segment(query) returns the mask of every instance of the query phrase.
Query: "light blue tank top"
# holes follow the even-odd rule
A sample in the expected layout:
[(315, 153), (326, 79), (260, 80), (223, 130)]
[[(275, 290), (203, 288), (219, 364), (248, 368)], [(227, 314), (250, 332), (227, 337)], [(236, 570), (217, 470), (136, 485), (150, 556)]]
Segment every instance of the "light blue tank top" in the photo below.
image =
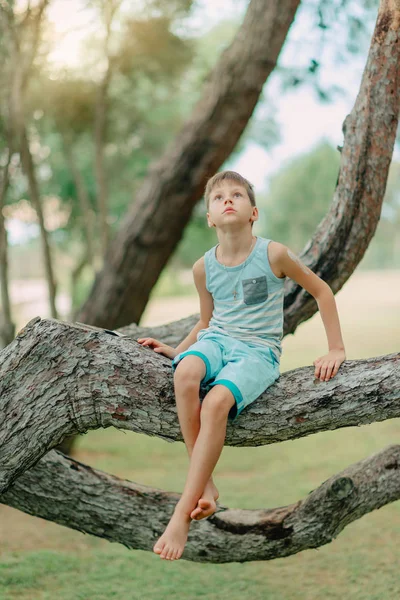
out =
[[(283, 315), (284, 283), (287, 277), (279, 278), (272, 272), (268, 257), (267, 249), (271, 240), (257, 236), (256, 242), (251, 252), (245, 261), (237, 266), (225, 267), (216, 258), (216, 245), (205, 253), (204, 258), (207, 290), (211, 293), (214, 301), (213, 313), (207, 329), (200, 330), (196, 339), (201, 339), (202, 332), (213, 331), (224, 333), (241, 340), (253, 347), (261, 346), (270, 348), (279, 363), (282, 352), (281, 341), (283, 334)], [(235, 300), (233, 293), (235, 289), (237, 293)]]

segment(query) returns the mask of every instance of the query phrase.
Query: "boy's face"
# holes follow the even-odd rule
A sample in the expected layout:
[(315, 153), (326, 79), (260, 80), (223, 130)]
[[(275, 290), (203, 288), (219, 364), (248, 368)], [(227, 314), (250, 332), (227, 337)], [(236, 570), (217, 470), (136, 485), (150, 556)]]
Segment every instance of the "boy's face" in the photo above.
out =
[(212, 189), (209, 200), (209, 205), (207, 215), (207, 219), (209, 227), (215, 227), (224, 231), (235, 230), (242, 228), (253, 221), (258, 220), (258, 208), (252, 205), (246, 190), (243, 186), (232, 180), (227, 179), (222, 181)]

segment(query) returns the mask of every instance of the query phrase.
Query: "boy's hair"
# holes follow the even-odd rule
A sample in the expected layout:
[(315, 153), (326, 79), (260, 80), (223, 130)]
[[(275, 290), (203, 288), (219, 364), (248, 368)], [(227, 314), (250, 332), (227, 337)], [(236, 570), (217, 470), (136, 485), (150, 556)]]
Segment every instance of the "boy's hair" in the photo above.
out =
[(245, 178), (238, 173), (234, 171), (225, 170), (227, 171), (218, 172), (207, 181), (205, 192), (205, 203), (208, 212), (209, 206), (209, 201), (211, 193), (214, 187), (218, 185), (221, 181), (225, 180), (229, 180), (234, 181), (239, 184), (243, 186), (246, 190), (250, 200), (252, 206), (256, 206), (256, 203), (254, 191), (254, 186)]

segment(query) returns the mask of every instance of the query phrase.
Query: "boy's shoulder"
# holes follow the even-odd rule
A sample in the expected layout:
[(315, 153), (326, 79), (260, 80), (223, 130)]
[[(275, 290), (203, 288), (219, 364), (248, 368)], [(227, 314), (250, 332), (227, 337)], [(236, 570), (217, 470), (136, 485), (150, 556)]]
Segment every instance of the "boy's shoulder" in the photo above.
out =
[(205, 274), (205, 267), (204, 263), (205, 261), (204, 256), (203, 254), (193, 265), (192, 270), (195, 275), (200, 275)]
[(285, 274), (283, 272), (281, 267), (282, 257), (283, 253), (288, 249), (284, 244), (270, 239), (270, 243), (268, 244), (267, 253), (270, 266), (274, 274), (279, 278), (285, 278)]
[(215, 250), (218, 244), (216, 244), (213, 246), (202, 255), (193, 265), (192, 269), (198, 271), (202, 272), (201, 271), (205, 272), (205, 262), (206, 256), (207, 256), (211, 255), (214, 251), (215, 254)]

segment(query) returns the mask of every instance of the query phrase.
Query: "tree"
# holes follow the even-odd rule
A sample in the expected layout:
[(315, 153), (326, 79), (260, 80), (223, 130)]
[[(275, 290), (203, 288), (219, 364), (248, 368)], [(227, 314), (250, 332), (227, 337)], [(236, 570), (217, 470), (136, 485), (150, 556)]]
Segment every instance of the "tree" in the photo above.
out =
[(213, 174), (230, 154), (239, 139), (253, 112), (265, 81), (274, 68), (280, 51), (301, 0), (272, 1), (252, 0), (243, 22), (230, 46), (224, 52), (209, 77), (200, 100), (174, 142), (167, 149), (162, 159), (149, 168), (148, 174), (137, 194), (136, 201), (129, 210), (117, 235), (110, 244), (103, 269), (97, 276), (89, 297), (77, 314), (77, 320), (96, 325), (113, 328), (139, 321), (155, 282), (177, 244), (197, 202), (201, 197), (207, 178)]
[[(0, 367), (0, 388), (4, 417), (0, 426), (1, 459), (0, 464), (0, 501), (28, 513), (134, 548), (151, 550), (155, 532), (161, 531), (179, 496), (114, 477), (51, 450), (64, 436), (110, 426), (155, 436), (171, 441), (182, 440), (176, 412), (169, 359), (144, 348), (133, 339), (114, 337), (87, 327), (38, 318), (31, 321), (2, 353)], [(224, 506), (206, 521), (193, 525), (183, 557), (202, 562), (265, 560), (284, 556), (328, 543), (348, 524), (366, 513), (400, 497), (400, 447), (390, 446), (378, 454), (353, 465), (327, 480), (305, 498), (291, 505), (268, 510), (232, 510)], [(228, 425), (225, 444), (233, 446), (257, 446), (309, 435), (321, 431), (373, 422), (400, 416), (399, 392), (400, 358), (399, 354), (344, 362), (334, 380), (327, 382), (312, 381), (313, 366), (302, 367), (286, 373), (254, 403), (244, 410), (236, 425)], [(152, 334), (172, 345), (181, 337), (184, 322), (153, 329)], [(143, 329), (132, 326), (129, 333), (134, 338), (143, 333)], [(251, 427), (256, 415), (258, 428)]]
[[(4, 417), (0, 427), (0, 500), (28, 512), (135, 548), (150, 549), (155, 531), (159, 531), (176, 496), (119, 480), (51, 451), (65, 436), (111, 425), (172, 440), (181, 440), (174, 402), (170, 361), (129, 339), (120, 339), (93, 328), (37, 318), (31, 321), (0, 355), (0, 395)], [(361, 86), (352, 114), (346, 118), (340, 172), (332, 206), (304, 251), (305, 262), (325, 277), (335, 292), (351, 274), (374, 233), (384, 193), (397, 128), (400, 100), (400, 9), (394, 0), (382, 1)], [(305, 499), (290, 506), (267, 511), (232, 511), (226, 507), (198, 526), (207, 532), (207, 541), (199, 542), (194, 529), (183, 556), (192, 560), (217, 562), (272, 559), (330, 542), (349, 522), (376, 508), (400, 498), (399, 468), (400, 450), (393, 445), (324, 482)], [(320, 385), (309, 380), (310, 366), (287, 372), (257, 400), (257, 431), (251, 427), (254, 404), (244, 411), (236, 426), (228, 424), (226, 444), (252, 446), (280, 441), (334, 428), (378, 421), (399, 416), (399, 389), (400, 353), (344, 363), (334, 381)], [(315, 303), (293, 283), (288, 282), (284, 306), (284, 336), (315, 312)], [(153, 336), (175, 346), (193, 326), (197, 316), (151, 330)], [(134, 324), (122, 331), (135, 338), (151, 332)], [(70, 491), (62, 503), (54, 495), (65, 486)], [(241, 534), (240, 554), (231, 540)], [(126, 530), (126, 515), (138, 520)], [(131, 506), (121, 519), (127, 497)]]
[(48, 287), (50, 309), (52, 316), (57, 317), (56, 300), (56, 285), (48, 235), (45, 225), (42, 203), (35, 166), (31, 150), (25, 107), (25, 100), (26, 90), (32, 75), (34, 61), (36, 57), (40, 43), (40, 33), (45, 12), (50, 0), (42, 0), (34, 8), (29, 2), (26, 10), (21, 17), (17, 15), (13, 2), (9, 3), (0, 3), (0, 32), (5, 36), (9, 43), (9, 62), (7, 66), (7, 73), (10, 78), (7, 117), (10, 123), (10, 137), (20, 155), (21, 165), (27, 181), (30, 198), (38, 217), (46, 276)]

